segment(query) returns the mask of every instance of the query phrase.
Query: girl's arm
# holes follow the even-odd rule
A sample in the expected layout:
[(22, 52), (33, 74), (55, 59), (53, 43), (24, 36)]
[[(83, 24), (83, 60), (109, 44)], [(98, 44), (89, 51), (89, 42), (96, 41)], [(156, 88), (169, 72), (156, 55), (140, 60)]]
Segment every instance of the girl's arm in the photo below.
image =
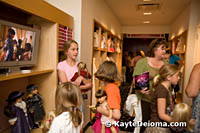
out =
[(107, 117), (112, 118), (112, 109), (110, 109), (108, 105), (106, 107), (109, 112), (109, 116)]
[(196, 64), (193, 68), (192, 72), (190, 76), (189, 81), (185, 90), (187, 96), (191, 98), (196, 97), (198, 95), (200, 86), (200, 64)]
[(170, 116), (165, 113), (166, 107), (166, 99), (164, 98), (158, 98), (157, 101), (157, 105), (158, 115), (160, 119), (166, 121), (167, 122), (171, 122), (172, 120), (172, 118)]
[(60, 70), (58, 70), (58, 76), (59, 80), (61, 83), (66, 82), (68, 82), (68, 80), (64, 71)]
[(81, 84), (80, 89), (84, 90), (88, 90), (92, 88), (92, 83), (91, 79), (87, 79), (81, 76), (79, 76), (83, 78), (82, 79), (84, 85), (82, 85)]
[[(118, 109), (113, 109), (112, 112), (112, 118), (115, 119), (119, 120), (121, 116), (120, 110)], [(102, 106), (98, 106), (97, 108), (97, 112), (101, 113), (101, 114), (106, 116), (109, 117), (109, 111), (108, 110), (103, 108)]]

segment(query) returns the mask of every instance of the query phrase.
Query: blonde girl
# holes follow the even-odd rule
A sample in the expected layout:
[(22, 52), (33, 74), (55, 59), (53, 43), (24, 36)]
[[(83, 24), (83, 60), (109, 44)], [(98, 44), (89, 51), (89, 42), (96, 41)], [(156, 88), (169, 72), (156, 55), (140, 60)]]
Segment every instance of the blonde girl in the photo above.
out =
[(56, 91), (55, 103), (56, 107), (56, 115), (57, 117), (53, 120), (49, 133), (80, 133), (82, 122), (83, 117), (82, 113), (79, 108), (81, 104), (81, 93), (79, 87), (69, 82), (65, 82), (65, 83), (59, 85)]
[[(153, 92), (151, 108), (151, 117), (150, 121), (153, 122), (164, 122), (168, 123), (172, 122), (171, 112), (173, 111), (173, 104), (172, 99), (171, 92), (170, 88), (172, 84), (175, 85), (177, 84), (180, 78), (179, 75), (179, 70), (177, 66), (172, 64), (166, 64), (168, 65), (163, 65), (159, 71), (159, 74), (154, 78), (153, 82), (153, 86), (155, 89), (155, 91)], [(161, 127), (149, 127), (144, 131), (147, 133), (157, 132), (158, 133), (166, 133), (170, 132), (170, 129), (165, 127), (159, 126)]]
[(186, 122), (186, 126), (184, 127), (185, 126), (181, 127), (172, 127), (172, 131), (173, 130), (177, 132), (184, 132), (184, 130), (192, 131), (192, 126), (190, 124), (190, 120), (192, 115), (191, 110), (191, 109), (187, 104), (183, 103), (178, 103), (177, 105), (176, 103), (174, 110), (173, 109), (172, 121), (175, 122)]

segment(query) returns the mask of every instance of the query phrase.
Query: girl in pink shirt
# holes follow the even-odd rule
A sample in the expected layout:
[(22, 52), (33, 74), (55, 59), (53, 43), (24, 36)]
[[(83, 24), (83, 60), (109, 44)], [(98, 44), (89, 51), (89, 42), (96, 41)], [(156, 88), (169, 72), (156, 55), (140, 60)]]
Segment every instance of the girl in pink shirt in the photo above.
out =
[[(58, 67), (57, 66), (59, 80), (61, 83), (66, 82), (71, 82), (71, 79), (78, 70), (77, 64), (78, 64), (77, 60), (78, 52), (78, 44), (77, 42), (73, 40), (68, 40), (64, 45), (64, 50), (66, 57), (65, 61), (59, 62)], [(92, 84), (90, 79), (87, 79), (81, 76), (80, 76), (73, 82), (72, 83), (77, 85), (79, 86), (81, 90), (87, 90), (91, 88), (92, 88)], [(82, 81), (84, 85), (81, 85), (81, 83)]]

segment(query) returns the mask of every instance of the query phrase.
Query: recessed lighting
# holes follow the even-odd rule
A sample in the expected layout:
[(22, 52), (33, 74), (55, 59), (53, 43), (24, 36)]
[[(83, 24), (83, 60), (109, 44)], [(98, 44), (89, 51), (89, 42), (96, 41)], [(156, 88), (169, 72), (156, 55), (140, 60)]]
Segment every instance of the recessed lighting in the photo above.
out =
[(144, 0), (142, 1), (147, 2), (151, 1), (153, 0)]
[(144, 12), (143, 15), (152, 15), (152, 13), (150, 12)]
[(144, 24), (146, 24), (150, 23), (150, 21), (143, 21)]

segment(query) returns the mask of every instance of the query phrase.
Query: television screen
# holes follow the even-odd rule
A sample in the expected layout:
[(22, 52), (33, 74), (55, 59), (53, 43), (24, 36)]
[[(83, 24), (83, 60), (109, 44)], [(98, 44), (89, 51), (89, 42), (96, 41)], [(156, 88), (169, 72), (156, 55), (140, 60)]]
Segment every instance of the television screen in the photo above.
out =
[(24, 66), (30, 66), (36, 64), (37, 60), (38, 49), (39, 41), (39, 35), (40, 33), (38, 29), (36, 29), (29, 27), (12, 23), (6, 21), (0, 20), (0, 67)]

